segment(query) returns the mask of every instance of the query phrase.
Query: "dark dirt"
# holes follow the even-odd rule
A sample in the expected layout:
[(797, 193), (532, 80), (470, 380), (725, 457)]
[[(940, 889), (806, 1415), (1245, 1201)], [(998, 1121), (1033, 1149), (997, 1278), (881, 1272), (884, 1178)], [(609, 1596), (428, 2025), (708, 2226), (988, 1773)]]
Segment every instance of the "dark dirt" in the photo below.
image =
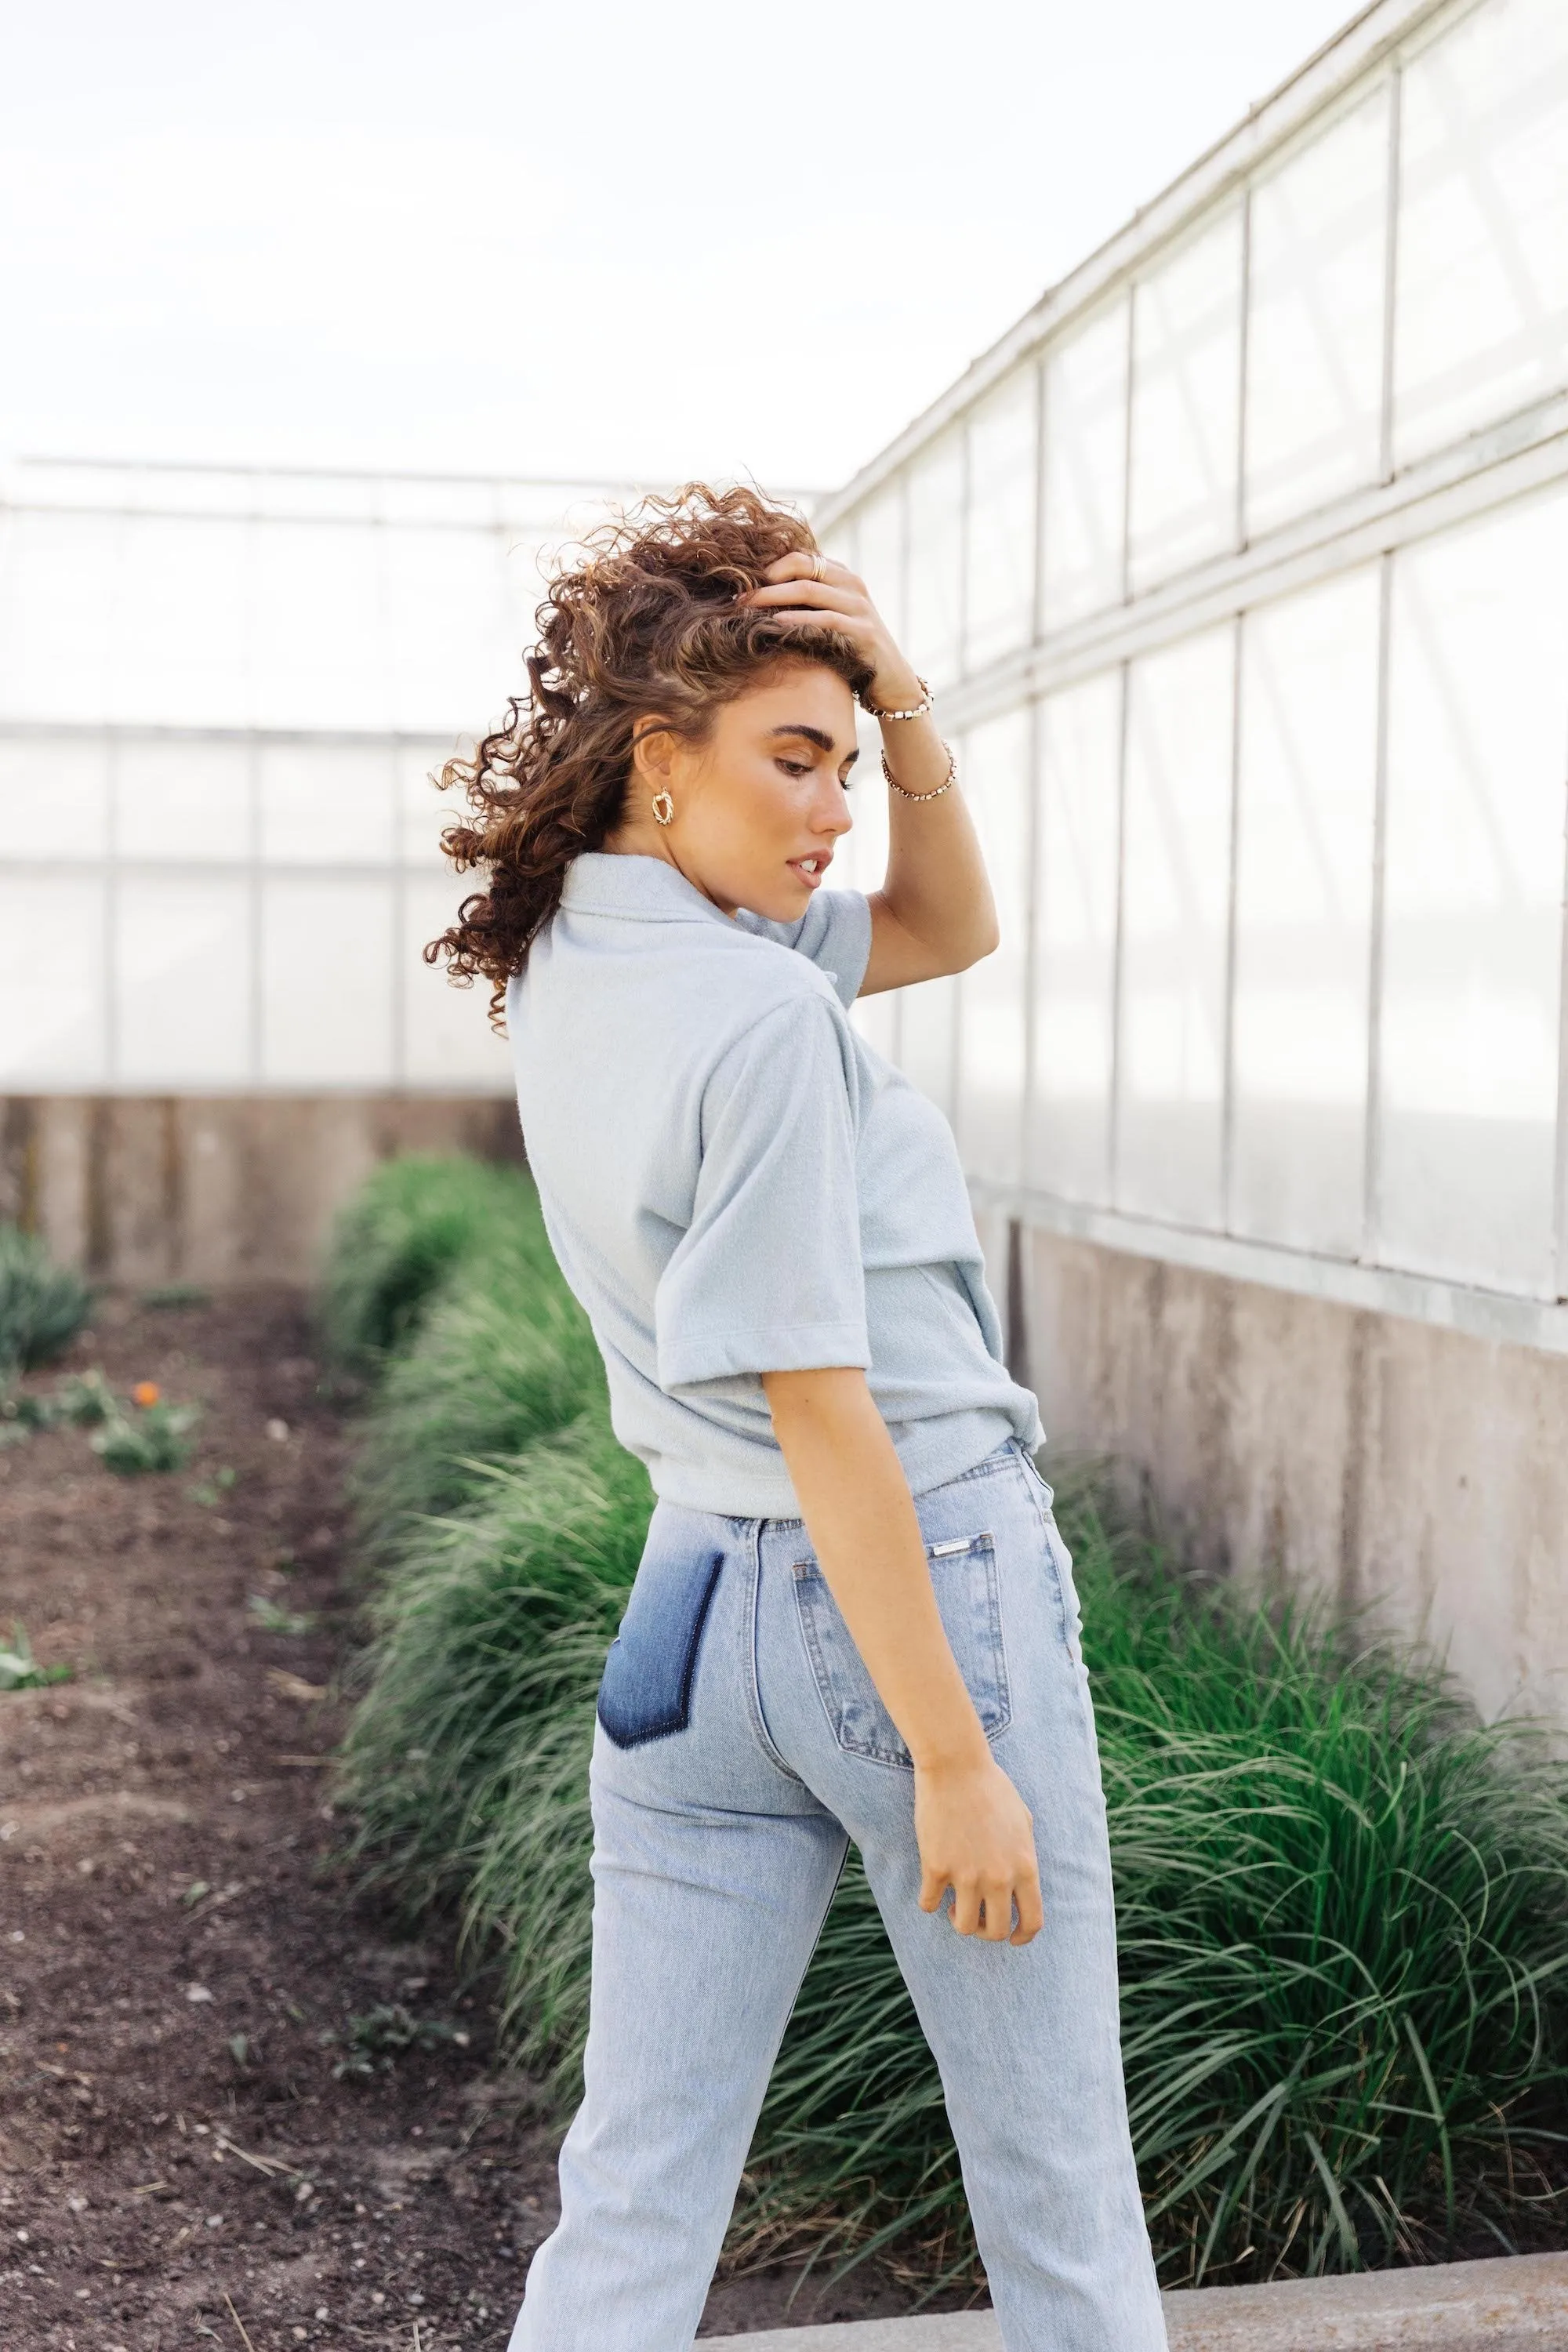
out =
[[(301, 2344), (441, 2352), (505, 2347), (531, 2253), (554, 2220), (554, 2130), (535, 2115), (528, 2085), (493, 2060), (483, 1982), (459, 1979), (445, 1929), (417, 1938), (352, 1889), (322, 1770), (344, 1719), (339, 1683), (357, 1627), (344, 1566), (345, 1404), (321, 1375), (302, 1300), (276, 1291), (170, 1308), (106, 1298), (66, 1362), (26, 1384), (47, 1391), (62, 1372), (100, 1365), (119, 1390), (142, 1380), (204, 1409), (192, 1463), (174, 1475), (124, 1478), (106, 1471), (78, 1428), (45, 1431), (0, 1453), (0, 1639), (21, 1619), (40, 1663), (69, 1665), (70, 1681), (0, 1695), (0, 2342), (26, 2352), (191, 2352), (213, 2341), (237, 2352), (292, 2352)], [(718, 2282), (704, 2334), (888, 2315), (909, 2307), (908, 2292), (871, 2267), (825, 2291), (782, 2268)], [(399, 2007), (430, 2045), (371, 2051), (368, 2075), (341, 2074), (352, 2020)]]

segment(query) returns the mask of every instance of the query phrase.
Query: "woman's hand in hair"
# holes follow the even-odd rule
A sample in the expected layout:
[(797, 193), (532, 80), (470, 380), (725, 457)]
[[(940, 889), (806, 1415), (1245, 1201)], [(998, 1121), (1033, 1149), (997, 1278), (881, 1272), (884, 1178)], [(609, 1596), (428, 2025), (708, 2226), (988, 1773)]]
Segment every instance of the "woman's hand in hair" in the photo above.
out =
[(873, 673), (867, 698), (879, 709), (908, 709), (922, 700), (921, 684), (873, 603), (864, 582), (845, 565), (828, 557), (796, 550), (768, 565), (761, 585), (740, 597), (741, 605), (772, 612), (777, 618), (802, 628), (826, 627), (849, 639)]

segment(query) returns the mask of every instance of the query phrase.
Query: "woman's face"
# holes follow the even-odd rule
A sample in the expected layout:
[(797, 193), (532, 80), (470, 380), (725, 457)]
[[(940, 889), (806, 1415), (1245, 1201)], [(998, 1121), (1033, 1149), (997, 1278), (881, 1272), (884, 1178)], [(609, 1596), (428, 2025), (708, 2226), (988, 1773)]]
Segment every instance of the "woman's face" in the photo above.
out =
[[(728, 915), (742, 907), (773, 920), (796, 920), (822, 882), (837, 842), (852, 824), (845, 789), (857, 754), (854, 700), (847, 684), (832, 671), (814, 664), (793, 662), (774, 667), (752, 690), (719, 709), (706, 741), (694, 745), (665, 732), (645, 736), (636, 752), (626, 820), (605, 845), (611, 849), (663, 856)], [(650, 803), (658, 792), (668, 792), (674, 814), (667, 826), (657, 822)]]

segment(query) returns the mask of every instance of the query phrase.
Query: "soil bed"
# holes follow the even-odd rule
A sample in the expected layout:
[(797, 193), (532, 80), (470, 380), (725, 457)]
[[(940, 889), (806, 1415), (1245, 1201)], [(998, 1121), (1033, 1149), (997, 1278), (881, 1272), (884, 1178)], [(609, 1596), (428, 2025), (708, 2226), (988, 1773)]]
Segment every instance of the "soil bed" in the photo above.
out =
[[(175, 2352), (215, 2341), (240, 2352), (287, 2352), (318, 2343), (426, 2352), (506, 2345), (530, 2255), (554, 2220), (554, 2132), (531, 2116), (528, 2084), (493, 2065), (484, 1988), (458, 1980), (444, 1933), (417, 1940), (353, 1892), (339, 1864), (321, 1769), (343, 1722), (337, 1684), (355, 1628), (343, 1568), (344, 1404), (321, 1373), (303, 1300), (287, 1292), (171, 1307), (106, 1298), (66, 1362), (26, 1384), (47, 1392), (62, 1373), (99, 1365), (119, 1391), (143, 1380), (203, 1408), (192, 1463), (170, 1475), (118, 1478), (98, 1463), (81, 1429), (54, 1428), (0, 1453), (0, 1639), (21, 1619), (40, 1664), (69, 1665), (70, 1681), (0, 1695), (0, 2288), (6, 2341), (28, 2352)], [(825, 2292), (784, 2268), (719, 2282), (703, 2334), (889, 2315), (910, 2307), (897, 2281), (871, 2266)], [(344, 2072), (357, 2018), (366, 2073)]]

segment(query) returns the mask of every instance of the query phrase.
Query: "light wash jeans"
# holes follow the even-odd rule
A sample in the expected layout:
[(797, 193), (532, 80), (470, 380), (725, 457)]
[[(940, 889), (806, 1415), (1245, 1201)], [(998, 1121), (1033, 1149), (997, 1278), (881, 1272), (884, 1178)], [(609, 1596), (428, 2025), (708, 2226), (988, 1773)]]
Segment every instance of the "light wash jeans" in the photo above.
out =
[(945, 1916), (921, 1912), (911, 1767), (795, 1519), (746, 1520), (658, 1504), (620, 1634), (606, 1661), (591, 1774), (595, 1832), (592, 2003), (584, 2101), (561, 2151), (562, 2221), (534, 2258), (509, 2352), (685, 2352), (693, 2341), (774, 2056), (853, 1838), (939, 2067), (981, 2252), (1007, 2352), (1163, 2352), (1166, 2340), (1130, 2143), (1120, 2053), (1114, 1921), (1104, 1808), (1069, 1558), (1050, 1515), (1050, 1494), (1021, 1444), (1010, 1440), (970, 1472), (916, 1498), (931, 1574), (951, 1644), (995, 1752), (1033, 1812), (1045, 1903), (1045, 1929), (1023, 1948), (957, 1937)]

